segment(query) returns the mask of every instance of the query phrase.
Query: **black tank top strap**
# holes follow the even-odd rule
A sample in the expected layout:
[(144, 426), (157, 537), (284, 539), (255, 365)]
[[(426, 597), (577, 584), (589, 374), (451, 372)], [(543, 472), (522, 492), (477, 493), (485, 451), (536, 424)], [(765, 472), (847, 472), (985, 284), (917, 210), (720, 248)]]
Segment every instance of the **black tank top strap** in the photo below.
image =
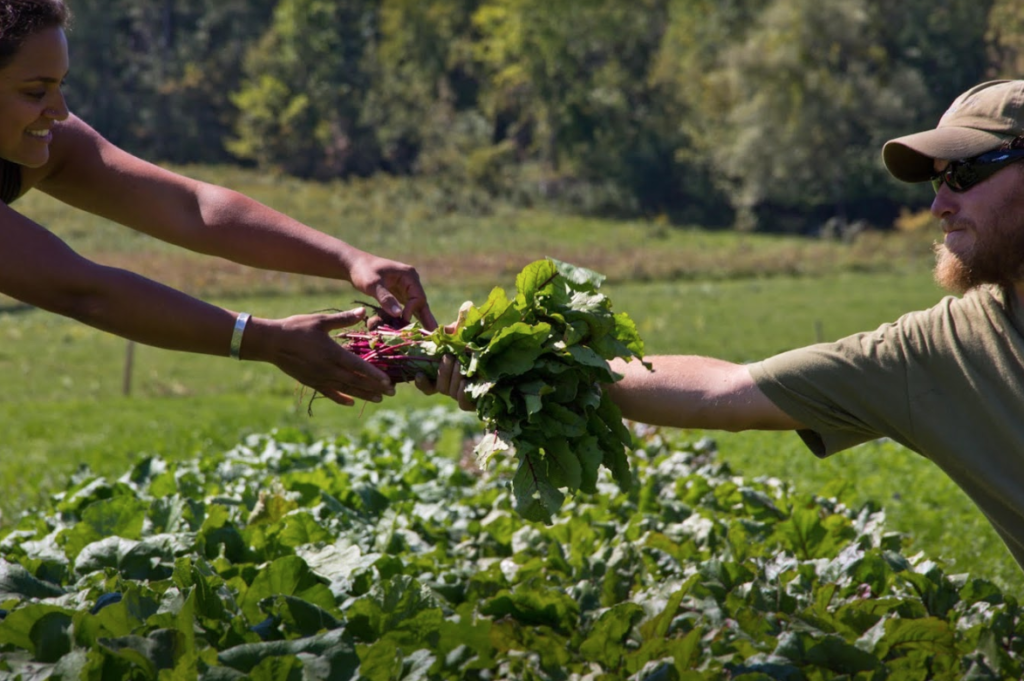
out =
[(20, 194), (22, 177), (21, 176), (21, 166), (5, 159), (0, 159), (0, 201), (6, 204), (12, 203)]

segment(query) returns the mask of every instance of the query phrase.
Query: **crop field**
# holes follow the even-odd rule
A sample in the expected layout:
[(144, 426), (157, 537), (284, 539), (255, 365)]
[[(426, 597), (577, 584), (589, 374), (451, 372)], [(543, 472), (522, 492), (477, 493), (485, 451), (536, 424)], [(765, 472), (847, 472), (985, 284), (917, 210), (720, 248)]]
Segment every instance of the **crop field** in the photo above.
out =
[[(851, 245), (810, 239), (761, 237), (668, 226), (657, 220), (621, 223), (498, 206), (477, 215), (451, 215), (429, 190), (395, 181), (368, 188), (281, 182), (242, 171), (203, 168), (187, 171), (242, 190), (310, 224), (376, 253), (409, 261), (419, 266), (439, 320), (452, 319), (462, 300), (482, 300), (493, 286), (510, 287), (515, 272), (527, 262), (549, 255), (608, 274), (605, 290), (616, 307), (634, 317), (649, 353), (710, 354), (734, 361), (753, 361), (777, 351), (866, 329), (937, 301), (942, 294), (931, 282), (929, 237), (920, 235), (869, 235)], [(357, 431), (377, 413), (435, 406), (441, 398), (426, 398), (407, 385), (383, 405), (360, 405), (347, 409), (310, 399), (271, 367), (134, 346), (129, 369), (126, 341), (10, 301), (0, 301), (0, 379), (7, 389), (0, 396), (0, 534), (23, 511), (38, 506), (80, 466), (111, 476), (151, 454), (179, 461), (228, 449), (252, 433), (301, 432), (319, 438)], [(873, 502), (887, 515), (890, 528), (908, 535), (910, 549), (946, 563), (948, 570), (990, 579), (1011, 594), (1024, 595), (1020, 572), (975, 507), (929, 463), (889, 442), (873, 443), (819, 462), (790, 433), (685, 433), (685, 440), (715, 439), (722, 459), (743, 476), (780, 478), (806, 494), (842, 486), (845, 498), (858, 503)], [(21, 206), (86, 255), (135, 270), (231, 308), (267, 317), (350, 306), (357, 297), (347, 284), (257, 272), (180, 252), (112, 225), (81, 218), (40, 196)]]

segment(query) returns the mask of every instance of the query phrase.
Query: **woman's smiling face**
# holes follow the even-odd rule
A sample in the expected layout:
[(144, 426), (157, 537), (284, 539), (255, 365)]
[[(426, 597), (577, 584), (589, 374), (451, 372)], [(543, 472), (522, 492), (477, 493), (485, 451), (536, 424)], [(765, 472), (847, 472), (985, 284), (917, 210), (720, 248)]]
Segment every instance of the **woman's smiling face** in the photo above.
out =
[(69, 114), (61, 88), (69, 66), (67, 43), (63, 29), (52, 26), (26, 38), (20, 49), (0, 72), (0, 157), (27, 167), (39, 167), (48, 162), (54, 124), (67, 118)]

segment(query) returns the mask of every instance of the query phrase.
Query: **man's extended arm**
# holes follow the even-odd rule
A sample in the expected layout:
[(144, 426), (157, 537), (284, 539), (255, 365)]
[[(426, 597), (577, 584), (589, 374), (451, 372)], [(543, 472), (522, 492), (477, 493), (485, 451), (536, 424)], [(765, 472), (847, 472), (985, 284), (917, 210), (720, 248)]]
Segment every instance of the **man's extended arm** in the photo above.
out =
[(650, 372), (638, 362), (612, 361), (612, 369), (625, 376), (622, 380), (606, 388), (626, 419), (650, 424), (673, 427), (736, 431), (756, 429), (765, 430), (802, 429), (803, 425), (778, 408), (757, 386), (746, 366), (707, 357), (673, 355), (646, 357), (655, 370)]

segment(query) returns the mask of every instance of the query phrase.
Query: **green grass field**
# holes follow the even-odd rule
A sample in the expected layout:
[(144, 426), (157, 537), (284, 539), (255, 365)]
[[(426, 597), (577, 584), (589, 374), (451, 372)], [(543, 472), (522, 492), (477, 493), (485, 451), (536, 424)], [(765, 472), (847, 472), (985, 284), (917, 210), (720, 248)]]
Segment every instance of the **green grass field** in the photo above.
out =
[[(405, 259), (420, 266), (438, 319), (451, 319), (463, 299), (481, 300), (493, 285), (511, 286), (514, 273), (525, 263), (550, 254), (609, 274), (605, 289), (619, 311), (628, 312), (636, 321), (650, 353), (707, 353), (734, 361), (751, 361), (789, 348), (874, 327), (906, 311), (931, 305), (943, 294), (931, 283), (927, 239), (872, 236), (854, 245), (701, 231), (642, 222), (617, 223), (500, 207), (477, 217), (447, 215), (423, 195), (408, 197), (399, 183), (370, 188), (271, 181), (255, 174), (223, 169), (188, 169), (244, 191), (307, 222), (382, 255)], [(58, 317), (0, 300), (0, 379), (6, 388), (0, 396), (0, 529), (61, 483), (81, 464), (108, 475), (120, 475), (135, 458), (154, 453), (176, 459), (232, 446), (246, 433), (294, 427), (322, 437), (359, 427), (360, 421), (380, 409), (401, 409), (436, 404), (406, 385), (386, 404), (342, 408), (319, 400), (307, 415), (308, 400), (291, 381), (269, 366), (136, 347), (126, 396), (126, 341)], [(692, 433), (686, 437), (713, 437), (738, 475), (776, 477), (807, 491), (843, 489), (850, 504), (873, 501), (886, 509), (892, 529), (909, 534), (912, 547), (949, 563), (951, 569), (989, 578), (1011, 593), (1024, 594), (1020, 571), (972, 503), (930, 463), (891, 443), (873, 443), (820, 462), (791, 433)], [(96, 258), (136, 265), (139, 271), (228, 306), (269, 317), (350, 305), (355, 296), (348, 285), (263, 274), (186, 255), (114, 226), (72, 214), (42, 197), (31, 195), (21, 208), (52, 228), (77, 249)]]

